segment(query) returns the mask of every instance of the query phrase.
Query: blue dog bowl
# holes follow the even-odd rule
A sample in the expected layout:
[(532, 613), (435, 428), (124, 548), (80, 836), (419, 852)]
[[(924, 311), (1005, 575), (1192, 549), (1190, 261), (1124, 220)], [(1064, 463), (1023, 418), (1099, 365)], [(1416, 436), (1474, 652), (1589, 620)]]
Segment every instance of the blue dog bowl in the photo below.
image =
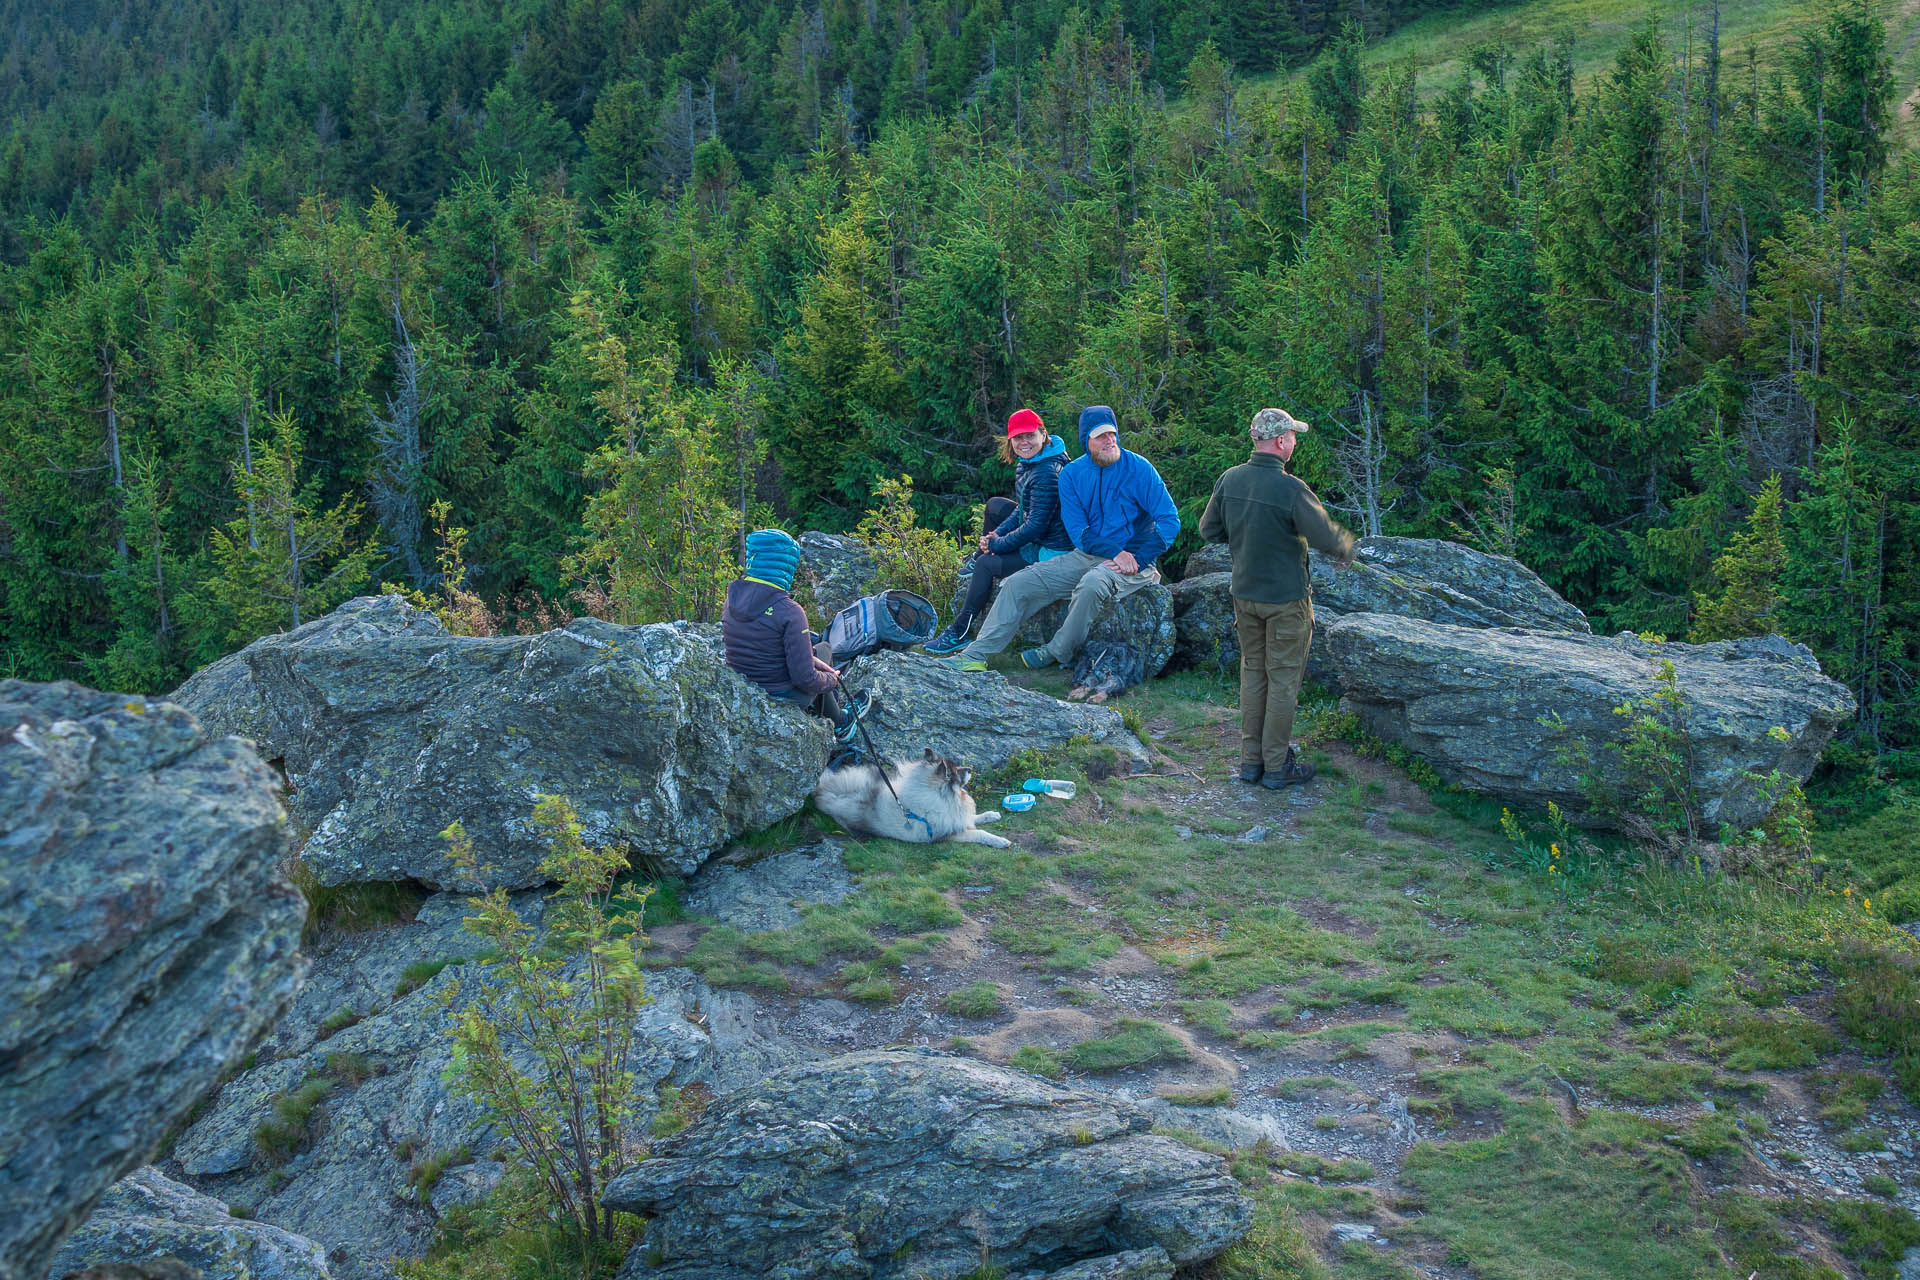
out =
[(1033, 808), (1036, 802), (1034, 795), (1023, 793), (1013, 793), (1004, 797), (1002, 805), (1005, 810), (1016, 812), (1022, 812)]

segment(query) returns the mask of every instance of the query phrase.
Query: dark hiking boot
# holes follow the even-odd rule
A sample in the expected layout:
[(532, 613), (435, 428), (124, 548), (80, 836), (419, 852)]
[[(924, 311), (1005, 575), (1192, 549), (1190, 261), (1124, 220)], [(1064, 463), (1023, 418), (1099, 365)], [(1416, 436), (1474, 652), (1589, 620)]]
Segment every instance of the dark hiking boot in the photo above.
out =
[(875, 705), (872, 695), (866, 692), (847, 694), (843, 702), (841, 716), (834, 726), (834, 741), (844, 747), (854, 742), (858, 734), (860, 721)]
[(943, 656), (954, 653), (966, 646), (968, 642), (967, 628), (952, 627), (922, 645), (925, 652), (937, 656)]
[(1293, 751), (1290, 747), (1281, 770), (1267, 771), (1260, 784), (1267, 789), (1278, 790), (1291, 785), (1302, 785), (1313, 780), (1316, 771), (1311, 764), (1296, 759)]
[(1264, 772), (1263, 766), (1258, 764), (1243, 763), (1238, 769), (1237, 778), (1239, 782), (1251, 785), (1259, 783), (1262, 779)]

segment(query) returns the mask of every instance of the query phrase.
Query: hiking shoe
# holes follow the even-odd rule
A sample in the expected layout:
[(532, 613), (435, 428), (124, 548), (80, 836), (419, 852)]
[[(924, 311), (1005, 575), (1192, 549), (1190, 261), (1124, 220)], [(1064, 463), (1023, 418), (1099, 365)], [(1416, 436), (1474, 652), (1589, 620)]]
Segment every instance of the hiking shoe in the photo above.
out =
[(977, 659), (970, 659), (960, 656), (944, 658), (940, 660), (943, 664), (955, 670), (966, 673), (982, 673), (988, 670), (986, 661)]
[(1281, 770), (1266, 772), (1260, 784), (1267, 789), (1278, 790), (1291, 785), (1301, 785), (1312, 781), (1316, 772), (1313, 766), (1305, 762), (1296, 760), (1293, 752), (1290, 748)]
[(951, 654), (965, 647), (969, 641), (966, 631), (950, 629), (928, 641), (922, 646), (925, 652), (938, 656)]
[(1022, 651), (1021, 660), (1024, 666), (1029, 669), (1039, 669), (1056, 665), (1057, 661), (1052, 652), (1043, 646)]
[(1237, 776), (1239, 782), (1251, 785), (1259, 783), (1262, 779), (1264, 772), (1263, 765), (1243, 763), (1239, 768)]

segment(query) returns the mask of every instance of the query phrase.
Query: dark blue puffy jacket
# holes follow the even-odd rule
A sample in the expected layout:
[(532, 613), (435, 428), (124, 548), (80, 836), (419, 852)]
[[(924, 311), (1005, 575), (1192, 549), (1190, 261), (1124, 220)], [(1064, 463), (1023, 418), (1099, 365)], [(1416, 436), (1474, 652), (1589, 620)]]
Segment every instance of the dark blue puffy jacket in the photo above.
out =
[(1015, 485), (1016, 510), (989, 536), (989, 550), (997, 554), (1019, 553), (1028, 564), (1037, 560), (1042, 551), (1063, 552), (1073, 547), (1060, 514), (1058, 494), (1058, 475), (1066, 460), (1065, 446), (1058, 436), (1051, 436), (1047, 443), (1032, 459), (1019, 459)]

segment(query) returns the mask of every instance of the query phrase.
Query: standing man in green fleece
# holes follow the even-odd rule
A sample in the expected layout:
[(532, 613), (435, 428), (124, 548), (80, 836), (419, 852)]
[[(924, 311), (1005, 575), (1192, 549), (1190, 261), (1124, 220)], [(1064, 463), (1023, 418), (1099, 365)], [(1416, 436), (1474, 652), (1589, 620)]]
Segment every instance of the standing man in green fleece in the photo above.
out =
[(1275, 789), (1311, 781), (1314, 767), (1295, 758), (1290, 738), (1313, 627), (1308, 545), (1333, 557), (1342, 568), (1352, 565), (1356, 541), (1352, 533), (1331, 519), (1310, 488), (1284, 468), (1294, 452), (1297, 434), (1309, 426), (1278, 408), (1263, 408), (1251, 420), (1252, 457), (1219, 477), (1198, 529), (1207, 542), (1227, 542), (1232, 552), (1231, 592), (1241, 652), (1240, 702), (1242, 730), (1240, 781)]

